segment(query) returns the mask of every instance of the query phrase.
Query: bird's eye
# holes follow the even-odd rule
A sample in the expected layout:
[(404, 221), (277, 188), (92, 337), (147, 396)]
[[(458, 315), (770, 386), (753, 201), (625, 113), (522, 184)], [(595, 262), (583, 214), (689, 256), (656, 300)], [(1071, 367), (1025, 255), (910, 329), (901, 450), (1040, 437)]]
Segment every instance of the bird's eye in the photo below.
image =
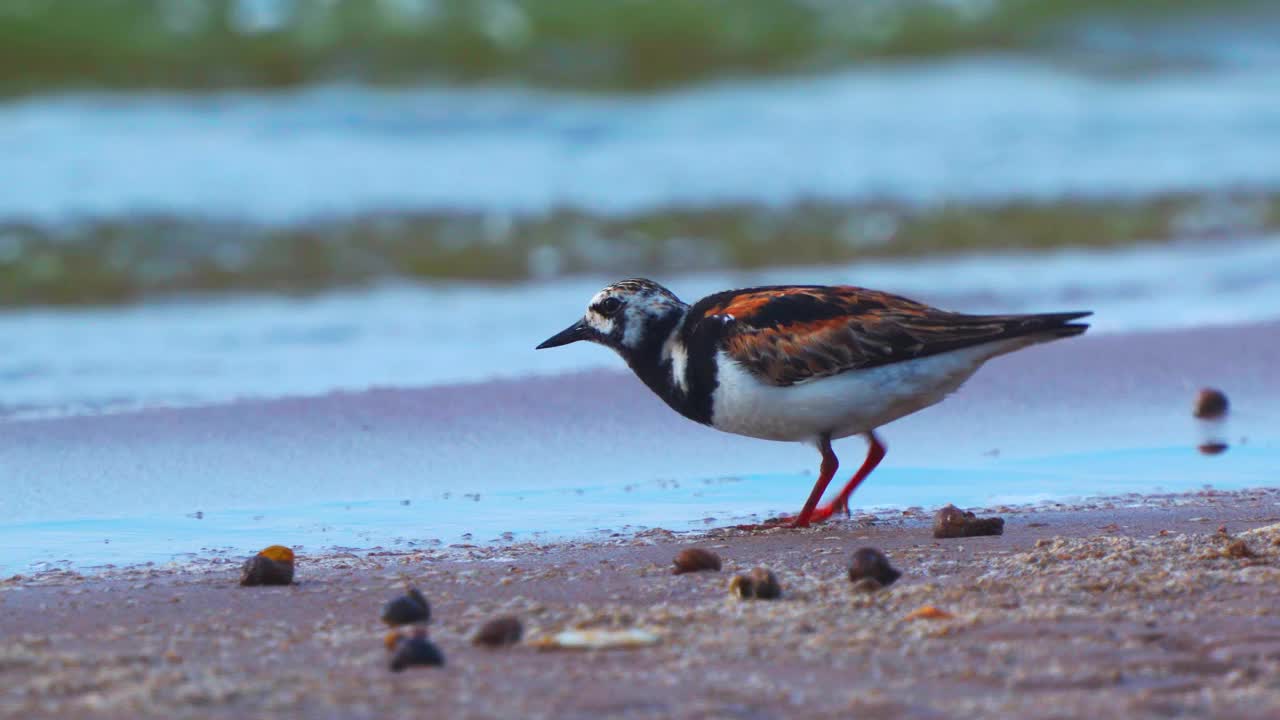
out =
[(622, 304), (618, 298), (614, 297), (607, 297), (598, 304), (596, 309), (602, 316), (611, 316), (619, 310)]

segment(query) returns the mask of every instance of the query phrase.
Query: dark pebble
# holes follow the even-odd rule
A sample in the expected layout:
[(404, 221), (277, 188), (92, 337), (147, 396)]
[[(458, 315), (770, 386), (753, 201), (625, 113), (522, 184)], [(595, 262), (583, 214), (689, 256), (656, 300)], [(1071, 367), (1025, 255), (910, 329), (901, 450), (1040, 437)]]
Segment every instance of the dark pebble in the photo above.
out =
[(382, 621), (388, 625), (395, 626), (416, 623), (427, 623), (430, 618), (430, 607), (428, 602), (416, 588), (410, 587), (405, 595), (400, 596), (386, 603), (381, 616)]
[(953, 505), (949, 504), (937, 512), (934, 517), (933, 536), (938, 539), (982, 536), (1003, 535), (1004, 520), (998, 517), (984, 518), (977, 518), (974, 513), (963, 511)]
[(735, 576), (730, 584), (730, 592), (744, 599), (758, 599), (769, 600), (781, 598), (782, 589), (774, 574), (766, 568), (756, 567), (749, 574)]
[(293, 552), (282, 546), (271, 546), (248, 559), (242, 568), (241, 586), (288, 585), (292, 583), (294, 575)]
[(892, 584), (901, 576), (901, 572), (891, 566), (887, 557), (878, 549), (871, 547), (863, 547), (854, 552), (848, 571), (849, 580), (855, 583), (868, 578), (874, 580), (880, 587), (886, 587)]
[(519, 643), (523, 635), (523, 628), (521, 623), (517, 618), (509, 616), (502, 616), (486, 622), (477, 632), (472, 640), (473, 644), (493, 648), (508, 646)]
[(442, 666), (446, 663), (443, 654), (426, 636), (425, 630), (417, 630), (410, 636), (400, 640), (390, 661), (389, 666), (393, 672), (399, 672), (410, 666)]
[(970, 519), (967, 529), (967, 536), (973, 537), (978, 536), (998, 536), (1003, 534), (1004, 522), (1003, 518), (998, 517), (980, 518), (975, 518)]
[(1215, 420), (1224, 417), (1229, 409), (1229, 402), (1226, 395), (1222, 391), (1212, 388), (1202, 388), (1196, 398), (1194, 409), (1194, 418), (1205, 420)]
[(1224, 453), (1229, 447), (1228, 443), (1220, 442), (1207, 442), (1198, 446), (1198, 449), (1201, 454), (1208, 455), (1216, 455)]
[(721, 559), (716, 553), (700, 548), (687, 548), (678, 552), (673, 561), (675, 567), (673, 574), (680, 574), (703, 571), (720, 571), (722, 567)]

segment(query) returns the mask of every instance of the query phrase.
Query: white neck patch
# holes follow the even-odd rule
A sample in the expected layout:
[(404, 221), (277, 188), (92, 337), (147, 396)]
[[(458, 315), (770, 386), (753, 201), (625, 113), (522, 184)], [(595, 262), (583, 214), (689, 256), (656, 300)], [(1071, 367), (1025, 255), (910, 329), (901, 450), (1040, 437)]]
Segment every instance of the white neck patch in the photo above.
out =
[(663, 345), (663, 356), (671, 361), (671, 371), (674, 384), (687, 394), (688, 390), (687, 376), (688, 358), (688, 349), (678, 337), (684, 321), (678, 323), (666, 340)]

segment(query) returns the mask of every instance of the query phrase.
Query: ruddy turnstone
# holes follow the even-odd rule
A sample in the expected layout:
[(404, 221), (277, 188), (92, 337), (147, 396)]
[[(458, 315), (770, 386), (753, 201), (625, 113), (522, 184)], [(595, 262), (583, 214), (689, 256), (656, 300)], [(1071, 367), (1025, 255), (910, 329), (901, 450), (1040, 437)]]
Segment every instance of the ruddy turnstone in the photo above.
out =
[[(800, 528), (847, 510), (850, 495), (884, 457), (885, 448), (874, 431), (882, 425), (942, 401), (988, 360), (1033, 344), (1082, 334), (1089, 325), (1071, 322), (1091, 312), (1006, 315), (972, 315), (949, 312), (889, 293), (849, 286), (775, 286), (730, 290), (710, 295), (689, 306), (664, 287), (647, 279), (626, 279), (596, 293), (582, 318), (536, 347), (543, 350), (587, 339), (614, 349), (646, 385), (676, 411), (690, 419), (723, 431), (767, 440), (813, 442), (822, 454), (820, 475), (803, 509), (789, 524)], [(829, 504), (818, 505), (839, 464), (831, 440), (862, 433), (870, 446), (864, 463)]]

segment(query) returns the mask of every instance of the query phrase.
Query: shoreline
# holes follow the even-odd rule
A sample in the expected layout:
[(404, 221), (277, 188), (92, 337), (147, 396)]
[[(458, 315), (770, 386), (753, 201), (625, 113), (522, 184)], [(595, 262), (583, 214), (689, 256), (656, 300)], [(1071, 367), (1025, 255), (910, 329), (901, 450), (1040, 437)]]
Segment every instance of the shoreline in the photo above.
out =
[[(345, 717), (412, 716), (426, 707), (450, 717), (780, 717), (804, 710), (813, 716), (934, 717), (989, 713), (1034, 717), (1146, 717), (1178, 712), (1202, 715), (1259, 715), (1280, 709), (1280, 610), (1274, 601), (1280, 568), (1280, 488), (1116, 497), (1079, 506), (999, 509), (1006, 522), (1003, 536), (934, 540), (928, 512), (870, 515), (804, 530), (743, 531), (716, 529), (696, 537), (659, 530), (601, 541), (300, 556), (295, 587), (238, 588), (239, 557), (194, 568), (133, 568), (108, 577), (61, 576), (0, 581), (0, 657), (10, 686), (0, 706), (4, 717), (234, 717), (238, 716)], [(405, 581), (417, 584), (433, 605), (431, 635), (449, 660), (445, 668), (388, 673), (377, 616), (381, 604), (402, 591)], [(661, 638), (652, 648), (577, 652), (538, 651), (538, 638), (572, 628), (649, 628)], [(888, 588), (870, 595), (854, 592), (844, 574), (853, 549), (878, 546), (905, 576)], [(474, 648), (467, 642), (478, 623), (500, 614), (515, 614), (526, 626), (526, 643), (498, 652)], [(737, 600), (725, 591), (730, 576), (761, 564), (776, 572), (784, 595), (776, 602)], [(724, 572), (673, 576), (670, 558), (689, 545), (710, 548), (725, 559)], [(910, 612), (932, 605), (952, 617), (909, 621)], [(1252, 556), (1235, 558), (1227, 548), (1242, 539)]]
[[(106, 416), (6, 422), (0, 441), (10, 493), (0, 511), (0, 576), (24, 571), (31, 562), (70, 559), (80, 564), (129, 563), (223, 546), (245, 551), (268, 538), (287, 545), (401, 548), (432, 540), (447, 544), (514, 537), (517, 541), (661, 527), (682, 530), (794, 511), (813, 482), (814, 452), (798, 444), (764, 442), (720, 433), (679, 418), (625, 371), (592, 372), (420, 389), (392, 389)], [(854, 499), (856, 508), (956, 503), (971, 506), (1128, 492), (1185, 492), (1209, 485), (1225, 490), (1271, 485), (1280, 448), (1280, 383), (1273, 371), (1278, 323), (1146, 333), (1090, 335), (996, 360), (944, 403), (890, 425), (882, 434), (890, 449), (886, 460)], [(1203, 430), (1189, 413), (1195, 391), (1205, 385), (1219, 385), (1233, 401), (1232, 417), (1223, 431), (1233, 448), (1213, 458), (1196, 454)], [(835, 447), (846, 466), (862, 456), (862, 443), (853, 438)]]
[[(738, 524), (765, 521), (768, 514), (754, 513), (716, 519), (717, 525), (676, 529), (658, 526), (614, 531), (608, 528), (582, 534), (529, 540), (464, 538), (453, 544), (431, 539), (414, 548), (336, 546), (309, 548), (296, 544), (292, 549), (307, 562), (326, 567), (358, 557), (407, 558), (428, 562), (464, 563), (559, 552), (575, 547), (617, 548), (658, 536), (682, 543), (716, 541), (723, 538), (786, 534), (784, 529), (740, 530)], [(0, 589), (59, 585), (65, 582), (112, 582), (160, 576), (203, 576), (237, 570), (250, 552), (229, 547), (174, 554), (171, 559), (75, 566), (69, 563), (40, 563), (48, 567), (0, 574)], [(1192, 492), (1134, 492), (1111, 495), (1054, 498), (1025, 503), (1003, 503), (987, 505), (961, 505), (959, 509), (979, 515), (1012, 518), (1034, 525), (1042, 515), (1075, 516), (1104, 511), (1149, 510), (1173, 510), (1198, 503), (1205, 498), (1241, 498), (1276, 493), (1277, 501), (1276, 521), (1280, 521), (1280, 488), (1268, 486), (1222, 489), (1207, 486)], [(854, 509), (850, 515), (804, 531), (819, 532), (825, 527), (891, 527), (928, 534), (936, 507), (901, 506)], [(1206, 517), (1197, 516), (1194, 520), (1208, 522)]]

